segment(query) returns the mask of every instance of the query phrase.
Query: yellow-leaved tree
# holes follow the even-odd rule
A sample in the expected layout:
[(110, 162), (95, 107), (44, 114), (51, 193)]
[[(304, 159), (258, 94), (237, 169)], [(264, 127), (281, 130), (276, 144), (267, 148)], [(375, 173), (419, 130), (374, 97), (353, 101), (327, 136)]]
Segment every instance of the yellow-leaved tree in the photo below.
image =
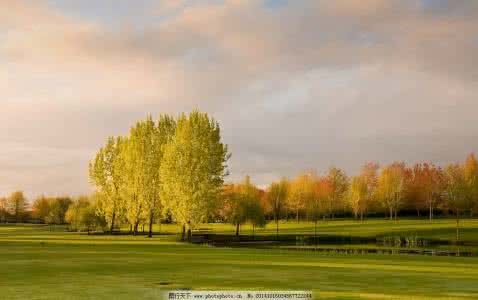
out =
[(230, 156), (227, 149), (227, 145), (223, 144), (221, 140), (220, 126), (214, 119), (209, 117), (207, 113), (202, 113), (198, 111), (193, 111), (188, 115), (182, 114), (178, 117), (174, 137), (165, 146), (160, 170), (161, 184), (161, 204), (170, 211), (174, 220), (183, 227), (183, 241), (187, 230), (188, 241), (192, 236), (192, 229), (200, 223), (204, 222), (216, 204), (223, 186), (224, 178), (227, 174), (227, 167), (226, 163)]

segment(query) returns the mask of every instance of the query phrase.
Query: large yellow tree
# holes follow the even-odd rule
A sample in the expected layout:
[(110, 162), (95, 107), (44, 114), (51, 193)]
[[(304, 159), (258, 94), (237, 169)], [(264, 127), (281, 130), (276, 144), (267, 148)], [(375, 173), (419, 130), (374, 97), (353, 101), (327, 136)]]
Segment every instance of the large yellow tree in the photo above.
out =
[(173, 219), (183, 227), (183, 239), (186, 228), (189, 241), (191, 238), (192, 230), (197, 224), (205, 221), (214, 208), (216, 204), (224, 182), (224, 178), (227, 174), (227, 167), (226, 163), (230, 156), (226, 145), (222, 143), (219, 123), (205, 113), (194, 111), (187, 115), (182, 113), (178, 118), (174, 136), (170, 142), (165, 145), (160, 173), (161, 179), (161, 200), (164, 206), (172, 213)]

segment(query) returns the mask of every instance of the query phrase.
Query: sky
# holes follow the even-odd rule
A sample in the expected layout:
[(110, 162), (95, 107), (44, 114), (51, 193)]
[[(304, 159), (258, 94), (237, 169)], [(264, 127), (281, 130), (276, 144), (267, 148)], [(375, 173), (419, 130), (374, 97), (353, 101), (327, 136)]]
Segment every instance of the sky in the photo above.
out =
[(283, 0), (83, 0), (0, 0), (0, 196), (21, 189), (30, 197), (41, 195), (79, 195), (93, 191), (87, 175), (88, 163), (108, 136), (126, 134), (132, 123), (151, 114), (187, 112), (196, 109), (207, 112), (220, 122), (224, 141), (232, 153), (229, 182), (249, 175), (256, 184), (263, 186), (283, 176), (293, 176), (303, 170), (326, 171), (332, 164), (354, 175), (365, 161), (376, 161), (383, 165), (400, 159), (408, 163), (431, 161), (441, 165), (463, 160), (467, 154), (478, 151), (478, 1), (470, 0), (363, 0), (359, 1)]

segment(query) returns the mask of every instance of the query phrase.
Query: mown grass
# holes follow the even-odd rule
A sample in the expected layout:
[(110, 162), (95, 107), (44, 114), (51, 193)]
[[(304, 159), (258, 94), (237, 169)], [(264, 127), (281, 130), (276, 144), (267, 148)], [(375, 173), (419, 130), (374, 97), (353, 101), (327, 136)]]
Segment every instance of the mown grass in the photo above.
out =
[[(420, 219), (405, 219), (397, 221), (392, 221), (380, 219), (372, 219), (363, 222), (352, 220), (330, 220), (318, 222), (317, 231), (319, 235), (332, 235), (343, 236), (366, 237), (403, 236), (413, 236), (431, 239), (454, 240), (456, 235), (456, 224), (454, 219), (439, 219), (431, 221)], [(314, 234), (314, 223), (308, 222), (282, 221), (279, 225), (279, 234)], [(460, 221), (460, 239), (467, 241), (478, 241), (478, 219), (464, 219)], [(211, 232), (231, 234), (235, 233), (235, 229), (234, 225), (218, 223), (219, 224), (205, 224), (200, 227), (201, 232)], [(276, 226), (273, 222), (269, 222), (265, 228), (255, 228), (255, 234), (260, 235), (276, 235)], [(163, 225), (160, 227), (154, 226), (155, 231), (159, 230), (166, 233), (177, 233), (181, 230), (175, 225)], [(252, 225), (246, 224), (241, 226), (240, 234), (252, 235)]]
[[(150, 239), (143, 236), (114, 236), (90, 235), (60, 231), (49, 231), (47, 226), (0, 226), (0, 299), (159, 299), (162, 290), (174, 288), (215, 289), (312, 289), (322, 298), (349, 299), (478, 299), (478, 257), (442, 257), (403, 255), (361, 255), (325, 254), (280, 250), (212, 248), (204, 246), (179, 243), (174, 235), (157, 235)], [(375, 220), (361, 224), (351, 221), (335, 221), (320, 225), (323, 233), (363, 236), (384, 235), (400, 232), (421, 232), (427, 237), (454, 238), (454, 224), (452, 220), (441, 220), (431, 225), (427, 221), (403, 220), (397, 223)], [(313, 229), (312, 224), (281, 223), (284, 232), (295, 233), (306, 233)], [(466, 237), (472, 239), (477, 235), (478, 221), (465, 220)], [(207, 224), (202, 227), (221, 232), (232, 232), (232, 226), (219, 224)], [(178, 227), (161, 225), (164, 232), (177, 232)], [(274, 229), (268, 227), (259, 234), (269, 234)]]

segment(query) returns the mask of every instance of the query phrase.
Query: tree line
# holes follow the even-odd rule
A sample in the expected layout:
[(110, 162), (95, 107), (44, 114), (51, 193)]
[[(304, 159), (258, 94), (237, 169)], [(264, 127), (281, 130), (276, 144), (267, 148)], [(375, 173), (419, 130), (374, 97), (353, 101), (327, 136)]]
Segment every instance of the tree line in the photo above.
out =
[(151, 238), (153, 224), (161, 217), (167, 217), (182, 226), (182, 238), (191, 238), (192, 230), (197, 224), (207, 221), (218, 204), (227, 170), (226, 163), (230, 156), (226, 145), (222, 143), (219, 123), (205, 113), (194, 111), (188, 114), (180, 114), (177, 118), (162, 114), (156, 122), (150, 117), (135, 124), (130, 130), (127, 136), (109, 138), (105, 146), (99, 150), (89, 168), (89, 177), (96, 187), (97, 213), (105, 218), (111, 232), (115, 231), (115, 226), (124, 223), (129, 224), (133, 234), (138, 233), (138, 226), (145, 223), (149, 225), (149, 234)]
[(411, 212), (415, 211), (417, 217), (426, 216), (431, 222), (438, 208), (442, 214), (453, 214), (456, 219), (457, 239), (460, 218), (466, 214), (471, 217), (478, 211), (478, 164), (474, 155), (470, 154), (463, 163), (452, 163), (443, 168), (432, 163), (417, 163), (409, 167), (403, 162), (396, 162), (381, 167), (376, 163), (371, 162), (364, 164), (359, 173), (350, 177), (341, 169), (332, 166), (324, 175), (319, 175), (314, 172), (304, 172), (292, 179), (284, 178), (269, 185), (266, 189), (262, 190), (254, 186), (248, 177), (241, 183), (224, 185), (223, 207), (217, 211), (217, 215), (237, 226), (236, 232), (238, 235), (239, 226), (247, 221), (261, 225), (258, 211), (251, 203), (260, 203), (260, 210), (265, 217), (275, 221), (277, 233), (280, 219), (295, 218), (298, 223), (301, 219), (314, 222), (316, 226), (320, 219), (333, 219), (336, 215), (353, 217), (362, 221), (369, 215), (386, 217), (395, 221), (401, 211)]
[[(466, 214), (471, 215), (478, 210), (478, 164), (474, 155), (470, 154), (463, 163), (455, 163), (441, 167), (428, 162), (418, 163), (408, 167), (403, 161), (381, 166), (373, 162), (365, 163), (358, 174), (349, 177), (341, 168), (332, 167), (322, 174), (311, 171), (302, 173), (291, 179), (285, 177), (262, 189), (253, 184), (248, 176), (239, 183), (225, 183), (224, 179), (228, 174), (227, 162), (230, 157), (227, 145), (222, 143), (219, 123), (205, 113), (195, 111), (175, 117), (164, 114), (154, 121), (151, 116), (135, 123), (125, 136), (109, 137), (89, 165), (89, 177), (96, 190), (93, 196), (73, 199), (68, 197), (38, 198), (33, 203), (30, 217), (48, 224), (62, 224), (69, 223), (74, 231), (100, 227), (105, 231), (113, 232), (128, 224), (132, 234), (137, 234), (140, 225), (149, 227), (148, 235), (152, 237), (153, 223), (158, 222), (175, 222), (181, 226), (183, 239), (190, 239), (194, 228), (202, 222), (228, 222), (235, 225), (237, 236), (243, 223), (250, 223), (254, 228), (262, 227), (269, 221), (274, 220), (278, 232), (280, 219), (312, 220), (316, 225), (321, 220), (350, 216), (362, 221), (369, 216), (384, 216), (395, 221), (401, 213), (415, 212), (418, 217), (425, 216), (432, 220), (438, 210), (442, 213), (454, 215), (458, 226), (460, 217)], [(20, 222), (28, 217), (26, 200), (22, 192), (15, 192), (9, 197), (0, 199), (0, 221)]]
[(49, 197), (41, 196), (37, 198), (30, 204), (22, 191), (15, 191), (10, 196), (0, 198), (0, 223), (20, 223), (24, 222), (60, 225), (70, 224), (71, 230), (83, 230), (88, 231), (106, 227), (106, 221), (96, 211), (96, 202), (93, 196), (81, 196), (74, 198), (68, 196), (54, 197)]

